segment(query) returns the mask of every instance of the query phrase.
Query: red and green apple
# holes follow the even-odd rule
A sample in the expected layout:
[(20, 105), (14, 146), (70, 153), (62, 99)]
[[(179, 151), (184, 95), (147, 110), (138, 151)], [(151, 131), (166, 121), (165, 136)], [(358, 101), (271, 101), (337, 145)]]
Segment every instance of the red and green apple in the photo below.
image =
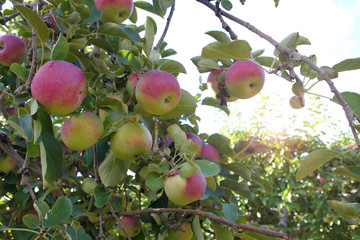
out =
[(16, 63), (20, 63), (25, 59), (26, 53), (26, 45), (24, 41), (20, 38), (14, 35), (10, 34), (7, 34), (0, 37), (0, 63), (4, 65), (9, 67), (11, 64)]
[[(128, 237), (134, 237), (138, 235), (141, 231), (141, 226), (139, 217), (135, 215), (125, 215), (120, 221), (128, 235), (130, 236)], [(119, 225), (119, 231), (121, 236), (126, 237), (127, 237), (125, 233), (121, 228)]]
[(94, 0), (96, 8), (102, 11), (102, 13), (100, 19), (103, 22), (110, 22), (118, 24), (121, 23), (130, 17), (134, 7), (133, 0)]
[(181, 230), (169, 229), (169, 240), (191, 240), (194, 234), (193, 233), (191, 225), (189, 222), (185, 221), (181, 226)]
[(207, 157), (208, 158), (216, 162), (218, 162), (219, 158), (219, 153), (217, 149), (212, 145), (210, 144), (204, 144), (201, 148), (199, 154), (201, 156)]
[[(224, 71), (220, 69), (221, 70), (215, 70), (210, 72), (207, 79), (207, 85), (208, 87), (213, 93), (214, 98), (217, 98), (217, 94), (219, 93), (220, 89), (219, 87), (221, 83), (220, 83), (217, 81), (216, 80), (219, 75)], [(230, 97), (226, 98), (227, 103), (228, 102), (232, 102), (237, 100), (237, 98), (233, 96), (230, 95)]]

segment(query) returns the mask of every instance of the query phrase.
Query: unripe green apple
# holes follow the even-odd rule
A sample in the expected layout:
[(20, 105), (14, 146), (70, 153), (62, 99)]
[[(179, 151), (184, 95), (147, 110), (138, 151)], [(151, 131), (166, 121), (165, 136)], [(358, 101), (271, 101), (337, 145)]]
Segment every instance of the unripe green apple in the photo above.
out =
[(186, 205), (197, 200), (201, 198), (205, 192), (206, 188), (206, 178), (201, 175), (197, 172), (190, 177), (186, 178), (182, 178), (178, 171), (172, 175), (168, 176), (165, 180), (164, 185), (164, 189), (167, 196), (169, 200), (170, 200), (176, 204), (181, 205)]
[(0, 63), (4, 65), (9, 67), (12, 63), (20, 63), (24, 60), (26, 53), (26, 45), (24, 41), (20, 38), (14, 35), (10, 34), (7, 34), (0, 37)]
[(130, 17), (134, 7), (133, 0), (94, 0), (96, 8), (102, 11), (102, 14), (100, 18), (101, 21), (106, 23), (107, 22), (112, 22), (117, 24), (121, 23)]
[(84, 113), (77, 114), (71, 117), (64, 122), (61, 128), (61, 136), (65, 144), (72, 149), (78, 151), (84, 150), (93, 145), (97, 142), (103, 133), (104, 129), (103, 125), (100, 119), (96, 114), (89, 112), (82, 112)]
[(135, 95), (137, 100), (145, 111), (151, 114), (160, 115), (164, 114), (170, 111), (176, 107), (180, 100), (181, 94), (181, 89), (179, 84), (176, 78), (171, 74), (163, 71), (157, 70), (154, 70), (147, 72), (139, 78), (135, 92)]
[(248, 60), (243, 61), (239, 60), (232, 64), (227, 71), (225, 77), (225, 84), (226, 88), (230, 95), (241, 99), (245, 99), (250, 98), (254, 96), (260, 92), (264, 84), (264, 77), (265, 79), (264, 71), (262, 68), (252, 61)]
[[(182, 229), (180, 230), (169, 229), (169, 240), (191, 240), (193, 236), (193, 233), (191, 225), (189, 222), (185, 221), (183, 225), (180, 228)], [(181, 231), (182, 230), (184, 231)]]
[(0, 170), (5, 173), (7, 174), (8, 173), (14, 168), (16, 164), (15, 160), (10, 157), (11, 156), (5, 155), (7, 156), (2, 156), (0, 159)]
[[(134, 237), (138, 235), (141, 231), (141, 229), (140, 220), (138, 216), (132, 215), (130, 216), (123, 216), (123, 217), (120, 221), (122, 224), (129, 237)], [(119, 232), (121, 236), (126, 237), (126, 235), (124, 231), (122, 230), (120, 226), (119, 227)]]
[[(215, 70), (209, 73), (207, 80), (207, 85), (210, 90), (212, 90), (214, 98), (217, 98), (217, 94), (218, 94), (220, 90), (219, 88), (219, 84), (216, 80), (216, 78), (224, 71), (220, 69), (221, 70)], [(232, 102), (237, 100), (237, 98), (233, 96), (230, 95), (230, 97), (226, 98), (227, 103), (228, 102)]]
[(86, 95), (86, 79), (81, 69), (71, 63), (64, 61), (55, 60), (46, 63), (42, 66), (40, 68), (32, 80), (31, 89), (31, 93), (34, 99), (36, 99), (40, 106), (44, 108), (48, 112), (57, 115), (65, 115), (70, 113), (77, 109), (81, 104)]
[(115, 154), (119, 158), (123, 160), (134, 160), (143, 157), (149, 153), (150, 153), (152, 145), (152, 138), (151, 134), (147, 128), (143, 125), (138, 123), (132, 122), (128, 122), (120, 127), (115, 134), (111, 137), (110, 142), (111, 149)]
[(210, 144), (204, 144), (201, 148), (199, 154), (201, 156), (207, 157), (216, 162), (218, 162), (219, 158), (219, 153), (217, 149), (213, 146)]

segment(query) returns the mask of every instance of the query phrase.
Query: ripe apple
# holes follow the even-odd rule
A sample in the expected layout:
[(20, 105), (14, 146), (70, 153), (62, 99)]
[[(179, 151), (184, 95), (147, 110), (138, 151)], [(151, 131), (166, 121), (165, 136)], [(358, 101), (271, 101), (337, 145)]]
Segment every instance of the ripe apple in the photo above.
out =
[(262, 68), (252, 61), (248, 60), (243, 61), (239, 60), (232, 64), (227, 71), (225, 77), (225, 85), (230, 95), (241, 99), (245, 99), (250, 98), (254, 96), (261, 91), (264, 84), (264, 77), (265, 79), (264, 71)]
[(219, 158), (219, 153), (217, 149), (213, 146), (210, 144), (204, 144), (201, 148), (199, 154), (201, 156), (207, 157), (216, 162), (218, 162)]
[(15, 160), (10, 157), (10, 156), (7, 155), (5, 156), (0, 157), (0, 170), (5, 173), (7, 174), (8, 173), (14, 168), (16, 164)]
[(65, 115), (70, 113), (77, 109), (81, 104), (86, 95), (86, 79), (81, 69), (71, 63), (64, 61), (56, 60), (45, 63), (43, 66), (42, 65), (34, 77), (31, 86), (31, 92), (34, 99), (48, 112), (57, 115)]
[(164, 186), (165, 192), (167, 196), (170, 200), (176, 204), (181, 205), (186, 205), (201, 198), (205, 192), (206, 188), (206, 178), (201, 175), (197, 172), (190, 177), (185, 179), (180, 176), (179, 171), (178, 171), (173, 174), (167, 177), (164, 182)]
[(102, 11), (102, 16), (101, 14), (100, 20), (106, 23), (107, 22), (112, 22), (117, 24), (121, 23), (130, 17), (134, 7), (133, 0), (94, 0), (96, 8)]
[(320, 177), (319, 182), (322, 184), (326, 182), (326, 178), (324, 177)]
[[(141, 231), (141, 229), (140, 220), (138, 216), (132, 215), (130, 216), (123, 216), (123, 217), (120, 221), (122, 224), (126, 232), (128, 233), (129, 237), (134, 237), (138, 235)], [(119, 232), (121, 236), (126, 237), (126, 235), (124, 231), (122, 230), (120, 226), (119, 227)]]
[(13, 63), (21, 63), (24, 59), (26, 55), (26, 45), (24, 41), (20, 38), (14, 35), (10, 34), (7, 34), (0, 37), (0, 63), (8, 67)]
[(132, 93), (134, 88), (135, 88), (139, 75), (135, 73), (133, 74), (132, 74), (130, 78), (127, 81), (126, 85), (126, 89), (130, 94)]
[(135, 95), (137, 100), (145, 111), (149, 113), (157, 115), (161, 115), (166, 113), (170, 111), (176, 107), (180, 100), (181, 95), (181, 91), (180, 86), (176, 78), (171, 74), (163, 71), (157, 70), (153, 70), (148, 72), (147, 72), (139, 78), (135, 92)]
[(90, 112), (82, 112), (82, 113), (74, 115), (66, 120), (63, 124), (61, 128), (61, 136), (65, 144), (72, 149), (78, 151), (82, 151), (95, 144), (99, 139), (104, 132), (104, 128), (102, 122), (99, 117), (95, 114)]
[[(192, 225), (188, 222), (186, 221), (180, 226), (181, 230), (179, 230), (169, 229), (169, 240), (191, 240), (193, 236), (193, 232), (191, 226)], [(184, 231), (181, 231), (182, 230)]]
[(151, 151), (152, 143), (152, 138), (151, 134), (147, 128), (143, 125), (138, 123), (132, 122), (128, 122), (120, 127), (115, 134), (111, 137), (110, 141), (110, 145), (111, 149), (115, 154), (119, 158), (123, 160), (134, 160), (142, 157), (146, 155)]
[[(220, 90), (219, 88), (219, 84), (216, 80), (216, 78), (224, 71), (222, 70), (215, 70), (209, 73), (207, 80), (207, 85), (210, 90), (212, 90), (214, 98), (217, 98), (217, 94), (218, 94)], [(237, 98), (233, 96), (228, 97), (230, 98), (226, 98), (227, 103), (228, 102), (232, 102), (237, 100)]]

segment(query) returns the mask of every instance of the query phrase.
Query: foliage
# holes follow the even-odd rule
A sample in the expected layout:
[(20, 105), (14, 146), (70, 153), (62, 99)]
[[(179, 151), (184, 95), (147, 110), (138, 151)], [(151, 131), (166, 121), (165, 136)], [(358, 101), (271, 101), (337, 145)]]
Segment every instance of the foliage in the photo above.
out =
[[(359, 176), (357, 164), (358, 154), (353, 150), (348, 152), (337, 142), (329, 146), (313, 135), (317, 123), (302, 131), (306, 136), (285, 135), (281, 139), (267, 134), (258, 121), (248, 131), (234, 131), (209, 135), (199, 133), (200, 120), (196, 113), (197, 104), (213, 106), (229, 114), (231, 109), (226, 106), (227, 91), (223, 89), (218, 99), (202, 96), (201, 92), (194, 97), (183, 89), (179, 104), (171, 111), (160, 116), (148, 114), (137, 101), (133, 90), (125, 85), (133, 74), (143, 75), (146, 71), (161, 70), (176, 76), (187, 73), (183, 64), (171, 58), (177, 52), (168, 46), (162, 37), (157, 44), (154, 38), (161, 33), (153, 16), (168, 17), (166, 24), (170, 24), (175, 0), (137, 1), (127, 24), (104, 23), (99, 20), (102, 13), (96, 8), (93, 0), (16, 1), (7, 9), (2, 9), (1, 31), (21, 36), (27, 43), (27, 59), (22, 63), (13, 63), (9, 68), (0, 64), (0, 105), (3, 115), (0, 136), (1, 156), (9, 155), (18, 165), (7, 174), (1, 172), (0, 205), (0, 229), (3, 239), (125, 239), (118, 233), (123, 227), (119, 218), (125, 215), (140, 215), (142, 232), (131, 239), (166, 239), (170, 228), (177, 230), (186, 221), (191, 222), (196, 239), (265, 239), (299, 237), (305, 239), (330, 237), (334, 239), (352, 238), (359, 230), (348, 232), (349, 227), (343, 223), (358, 225), (360, 216), (357, 193)], [(340, 72), (359, 69), (359, 58), (341, 61), (333, 67), (316, 65), (316, 56), (304, 56), (297, 52), (297, 46), (310, 44), (309, 40), (295, 31), (279, 43), (231, 14), (233, 0), (216, 1), (196, 0), (214, 12), (226, 31), (215, 30), (208, 33), (215, 41), (203, 47), (200, 56), (193, 56), (192, 61), (201, 74), (219, 69), (227, 70), (234, 61), (249, 59), (261, 67), (269, 74), (277, 75), (293, 83), (293, 98), (289, 101), (294, 108), (305, 107), (304, 96), (317, 82), (326, 81), (335, 95), (333, 100), (344, 107), (357, 144), (358, 114), (357, 93), (340, 94), (331, 82)], [(67, 61), (82, 69), (88, 86), (86, 96), (79, 109), (64, 116), (56, 116), (45, 111), (31, 95), (31, 82), (39, 67), (51, 60)], [(104, 133), (95, 145), (83, 151), (72, 151), (63, 143), (60, 132), (62, 124), (69, 116), (86, 111), (98, 114), (102, 111), (108, 113), (103, 119)], [(127, 122), (140, 122), (151, 132), (153, 143), (151, 152), (137, 160), (119, 159), (109, 147), (110, 137)], [(206, 192), (200, 199), (185, 206), (179, 206), (169, 201), (163, 189), (166, 176), (180, 170), (181, 176), (198, 171), (206, 178)], [(252, 49), (249, 42), (239, 39), (225, 21), (225, 17), (247, 28), (274, 45), (274, 56), (261, 56), (265, 51)], [(202, 142), (213, 145), (220, 154), (219, 163), (198, 155), (199, 147), (185, 136), (186, 132), (200, 135)], [(280, 210), (289, 214), (285, 226), (278, 223)], [(137, 22), (139, 9), (146, 10), (146, 23)], [(327, 182), (321, 185), (316, 179), (325, 175)], [(306, 177), (316, 171), (317, 177)], [(206, 89), (205, 83), (201, 83), (201, 91)], [(50, 21), (50, 13), (54, 16), (55, 22)], [(306, 80), (300, 81), (299, 74)], [(216, 80), (221, 83), (223, 76)], [(277, 7), (280, 1), (274, 1)]]

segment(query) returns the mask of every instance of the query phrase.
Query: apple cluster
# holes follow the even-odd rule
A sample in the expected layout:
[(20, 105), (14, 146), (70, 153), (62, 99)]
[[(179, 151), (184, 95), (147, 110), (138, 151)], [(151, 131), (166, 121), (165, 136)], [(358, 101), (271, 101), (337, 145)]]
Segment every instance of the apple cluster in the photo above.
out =
[(221, 90), (223, 91), (226, 90), (228, 96), (224, 96), (227, 102), (231, 102), (240, 99), (247, 99), (252, 97), (259, 93), (263, 87), (264, 83), (265, 76), (264, 71), (254, 60), (238, 60), (229, 67), (225, 73), (222, 69), (212, 71), (209, 75), (207, 80), (208, 88), (212, 90), (214, 97), (218, 97)]

